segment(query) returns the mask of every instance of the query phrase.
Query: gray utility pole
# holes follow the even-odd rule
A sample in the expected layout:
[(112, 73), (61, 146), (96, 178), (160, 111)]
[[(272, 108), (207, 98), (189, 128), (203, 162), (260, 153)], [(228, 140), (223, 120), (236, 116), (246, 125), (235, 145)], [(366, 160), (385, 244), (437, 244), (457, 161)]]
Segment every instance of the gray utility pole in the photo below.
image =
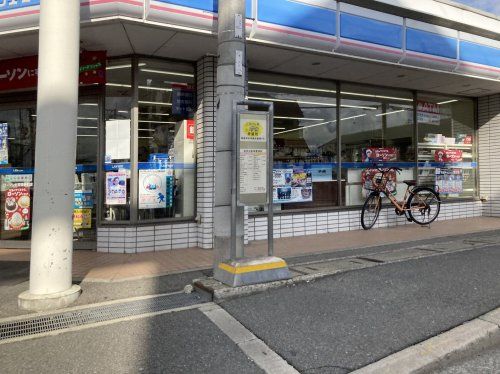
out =
[(42, 0), (40, 8), (39, 55), (38, 69), (37, 120), (35, 162), (33, 217), (29, 290), (19, 296), (18, 303), (21, 308), (31, 310), (44, 310), (64, 307), (77, 299), (80, 293), (80, 287), (72, 283), (73, 222), (72, 218), (74, 199), (74, 182), (77, 129), (80, 29), (80, 0)]
[(236, 248), (231, 249), (231, 228), (232, 204), (235, 204), (232, 199), (236, 191), (232, 191), (232, 169), (233, 146), (232, 142), (233, 120), (233, 102), (244, 100), (245, 93), (246, 71), (245, 30), (245, 0), (218, 0), (218, 50), (217, 83), (216, 89), (218, 101), (217, 108), (215, 170), (214, 239), (214, 266), (217, 267), (218, 263), (231, 258), (231, 252), (238, 257), (243, 257), (244, 235), (244, 207), (236, 207)]

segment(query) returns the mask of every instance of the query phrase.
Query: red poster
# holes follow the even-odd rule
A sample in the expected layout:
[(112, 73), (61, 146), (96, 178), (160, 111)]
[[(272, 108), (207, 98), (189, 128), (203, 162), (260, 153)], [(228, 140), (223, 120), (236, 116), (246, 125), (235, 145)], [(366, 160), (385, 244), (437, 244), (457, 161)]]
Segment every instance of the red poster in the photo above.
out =
[(27, 187), (16, 187), (7, 190), (5, 194), (5, 230), (14, 231), (26, 230), (29, 228), (30, 214), (30, 205), (31, 201), (30, 196), (30, 189)]
[(187, 120), (186, 129), (186, 139), (190, 140), (194, 140), (195, 131), (194, 128), (194, 120)]
[[(31, 56), (1, 61), (0, 62), (0, 91), (10, 90), (35, 88), (37, 86), (38, 70), (38, 56)], [(105, 70), (106, 58), (106, 51), (83, 51), (80, 55), (80, 72), (79, 81), (81, 85), (106, 84)]]
[[(364, 169), (362, 172), (361, 177), (363, 189), (363, 195), (366, 195), (371, 190), (375, 189), (374, 183), (374, 179), (381, 178), (382, 174), (378, 169)], [(386, 175), (387, 180), (387, 184), (386, 186), (391, 193), (395, 195), (397, 192), (396, 188), (397, 180), (397, 174), (395, 170), (390, 170)]]
[(436, 150), (434, 154), (434, 158), (436, 162), (460, 162), (463, 160), (462, 155), (462, 150), (452, 149), (445, 149), (441, 150)]
[(362, 162), (370, 162), (374, 161), (377, 162), (381, 162), (398, 161), (398, 152), (396, 148), (391, 147), (383, 148), (373, 147), (370, 147), (362, 149)]

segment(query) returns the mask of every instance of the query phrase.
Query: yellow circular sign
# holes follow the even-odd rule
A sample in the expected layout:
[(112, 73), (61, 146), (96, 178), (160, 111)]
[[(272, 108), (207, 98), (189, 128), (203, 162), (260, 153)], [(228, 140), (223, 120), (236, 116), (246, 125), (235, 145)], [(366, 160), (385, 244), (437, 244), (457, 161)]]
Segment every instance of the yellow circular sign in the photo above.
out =
[(243, 131), (246, 136), (251, 137), (258, 137), (262, 135), (264, 130), (262, 125), (259, 122), (255, 121), (249, 121), (244, 123), (243, 127)]

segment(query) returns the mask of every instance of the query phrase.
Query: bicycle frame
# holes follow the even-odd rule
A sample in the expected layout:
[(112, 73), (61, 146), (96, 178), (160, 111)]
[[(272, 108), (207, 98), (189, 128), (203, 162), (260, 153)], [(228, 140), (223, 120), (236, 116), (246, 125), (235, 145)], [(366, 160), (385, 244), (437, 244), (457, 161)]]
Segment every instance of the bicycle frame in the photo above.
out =
[[(376, 181), (376, 175), (372, 181), (374, 188), (373, 190), (380, 193), (384, 193), (389, 200), (401, 214), (407, 211), (412, 210), (412, 207), (407, 207), (408, 200), (412, 194), (413, 189), (412, 186), (407, 186), (403, 200), (400, 202), (394, 197), (387, 187), (387, 183), (389, 180), (386, 175), (388, 174), (389, 170), (387, 171), (379, 171), (382, 175), (379, 182)], [(413, 208), (413, 210), (418, 210), (422, 208), (419, 206)]]

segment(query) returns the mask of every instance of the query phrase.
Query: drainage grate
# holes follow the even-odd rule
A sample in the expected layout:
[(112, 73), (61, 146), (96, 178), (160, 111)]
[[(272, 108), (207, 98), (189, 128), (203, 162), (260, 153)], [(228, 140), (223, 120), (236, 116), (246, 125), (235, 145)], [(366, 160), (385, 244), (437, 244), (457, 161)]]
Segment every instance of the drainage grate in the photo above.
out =
[(158, 312), (181, 307), (185, 307), (207, 302), (207, 299), (195, 293), (188, 294), (182, 293), (166, 295), (151, 298), (95, 307), (36, 317), (4, 323), (0, 323), (0, 341), (2, 340), (43, 333), (105, 321), (144, 314)]

